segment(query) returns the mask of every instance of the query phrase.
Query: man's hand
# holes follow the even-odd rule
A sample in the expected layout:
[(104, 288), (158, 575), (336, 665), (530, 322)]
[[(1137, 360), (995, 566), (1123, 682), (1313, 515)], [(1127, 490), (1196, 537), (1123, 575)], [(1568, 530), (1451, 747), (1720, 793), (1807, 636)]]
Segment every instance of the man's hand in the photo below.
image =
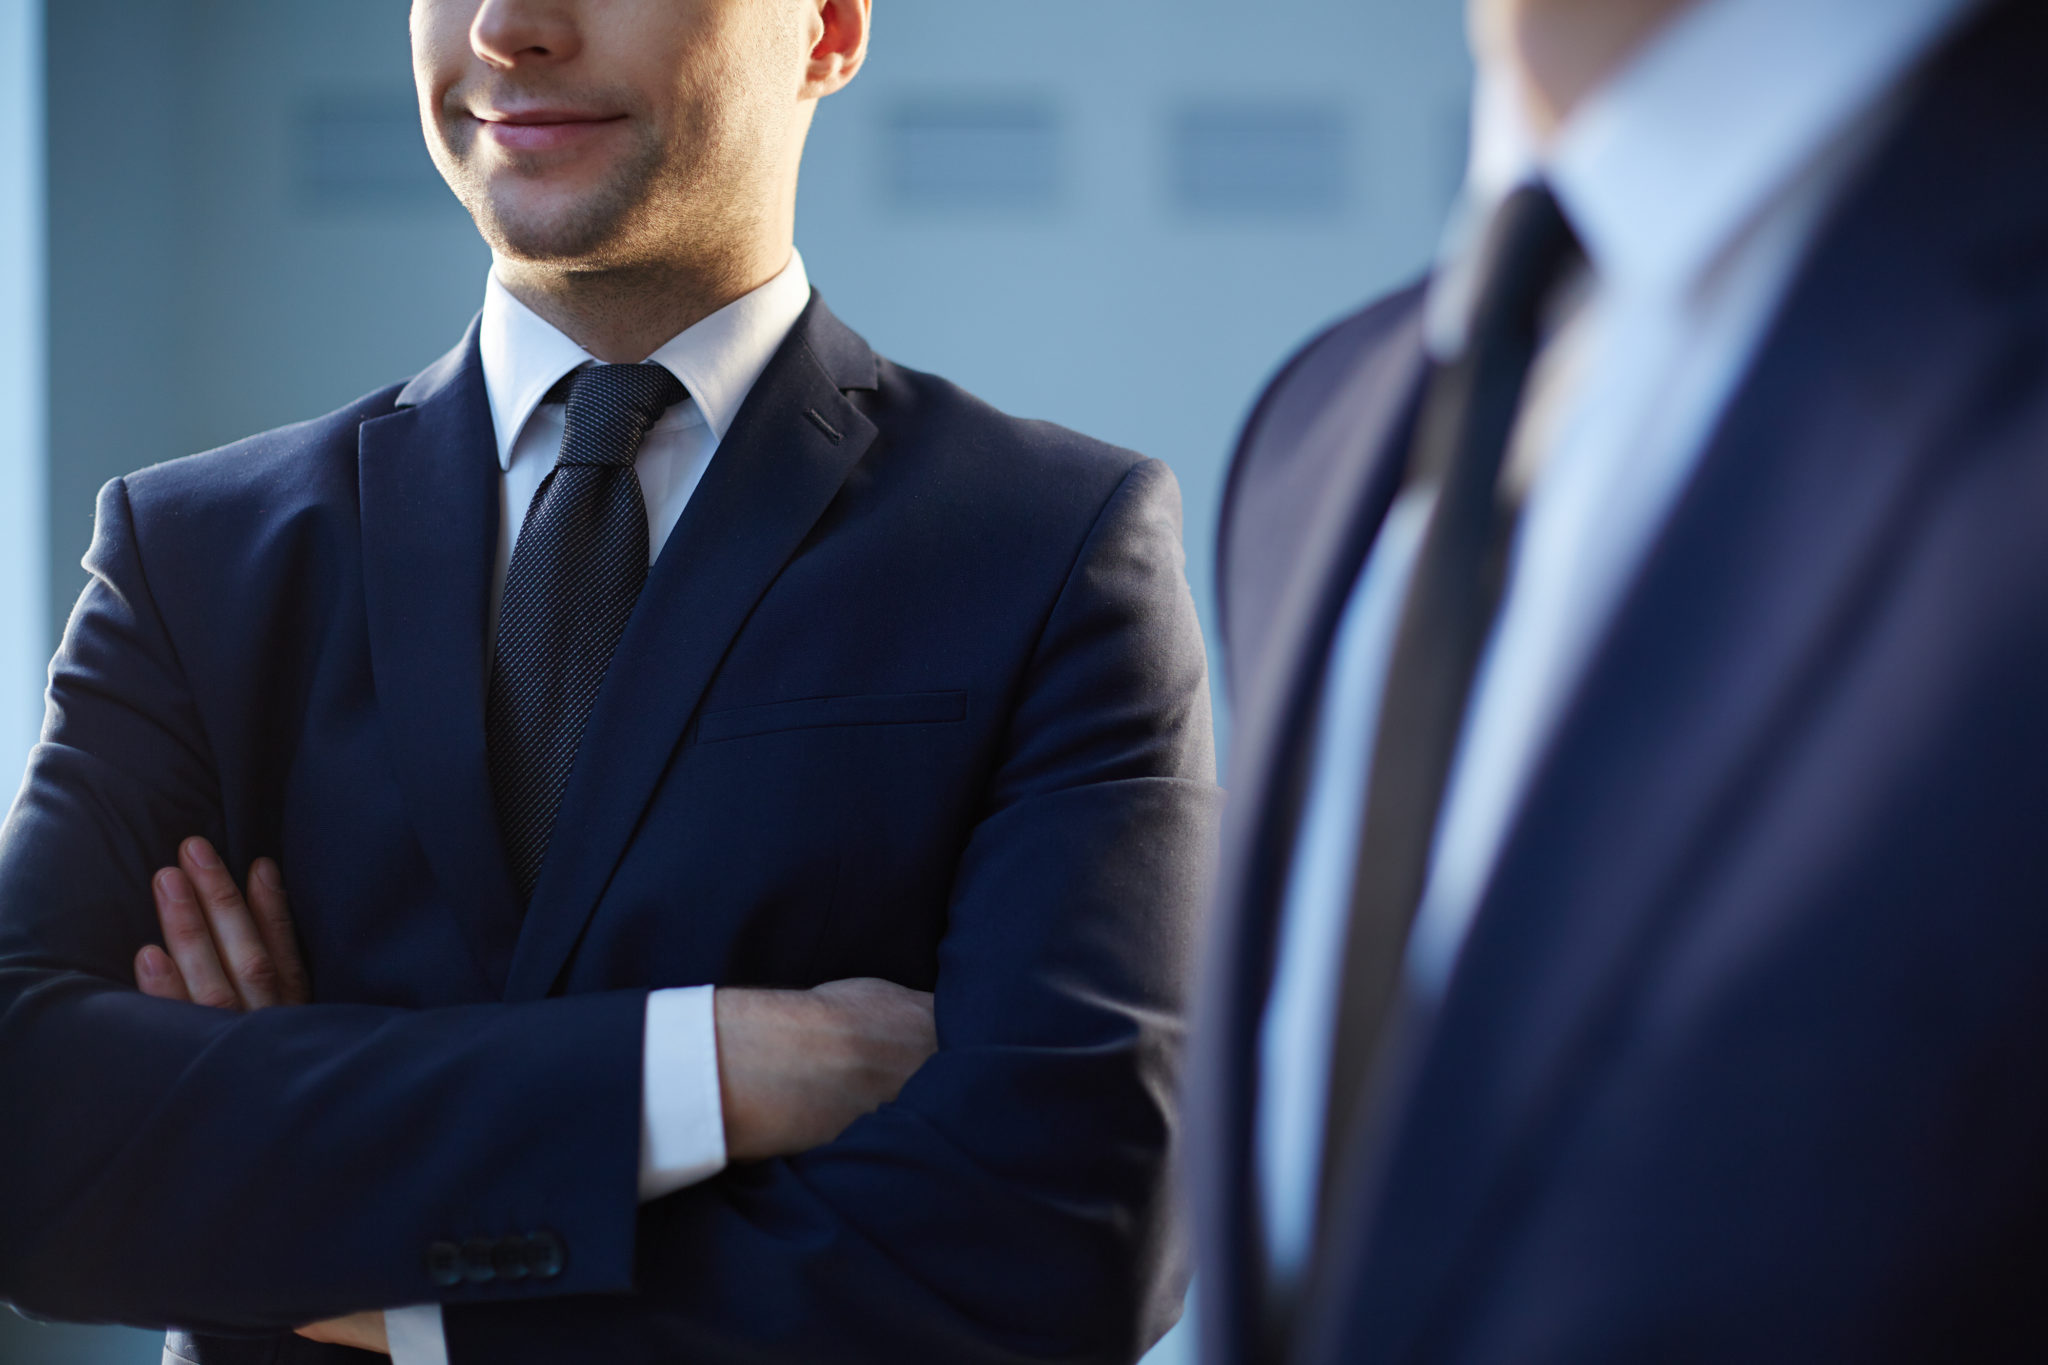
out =
[(297, 1334), (312, 1341), (351, 1347), (358, 1350), (388, 1355), (390, 1351), (384, 1312), (371, 1310), (297, 1329)]
[(160, 870), (151, 884), (167, 951), (151, 944), (138, 952), (134, 967), (139, 988), (145, 995), (240, 1011), (310, 1002), (310, 983), (298, 949), (281, 874), (274, 860), (259, 857), (253, 865), (246, 899), (208, 840), (192, 837), (179, 846), (179, 866)]
[(807, 991), (719, 989), (714, 996), (718, 1065), (728, 1157), (735, 1161), (797, 1154), (832, 1140), (858, 1118), (894, 1098), (913, 1073), (937, 1050), (932, 995), (875, 978), (831, 982)]

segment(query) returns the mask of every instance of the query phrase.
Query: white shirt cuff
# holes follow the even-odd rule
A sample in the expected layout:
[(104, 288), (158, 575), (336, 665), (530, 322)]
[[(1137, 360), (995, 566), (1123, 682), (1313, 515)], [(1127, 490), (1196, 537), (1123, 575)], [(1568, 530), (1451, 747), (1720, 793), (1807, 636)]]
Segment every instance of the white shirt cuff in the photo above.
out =
[(393, 1365), (449, 1365), (441, 1308), (437, 1303), (418, 1306), (386, 1310), (384, 1314), (387, 1339)]
[(643, 1114), (639, 1193), (642, 1202), (655, 1199), (719, 1173), (727, 1163), (717, 1056), (713, 986), (657, 990), (649, 996), (645, 1020), (643, 1060)]
[[(643, 1114), (639, 1190), (642, 1201), (658, 1198), (722, 1171), (727, 1162), (717, 1060), (713, 986), (658, 990), (650, 995), (645, 1018), (643, 1061)], [(393, 1365), (450, 1365), (440, 1305), (429, 1304), (386, 1311), (384, 1317)]]

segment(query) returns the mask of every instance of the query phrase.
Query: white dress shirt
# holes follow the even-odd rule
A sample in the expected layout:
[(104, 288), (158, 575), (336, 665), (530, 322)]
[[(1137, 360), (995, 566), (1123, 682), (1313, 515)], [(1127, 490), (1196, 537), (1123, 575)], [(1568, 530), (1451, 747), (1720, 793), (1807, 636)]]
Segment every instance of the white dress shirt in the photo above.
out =
[[(634, 463), (648, 512), (650, 560), (657, 558), (749, 393), (809, 302), (810, 286), (801, 256), (793, 252), (788, 266), (771, 281), (679, 334), (647, 359), (670, 370), (690, 395), (649, 428)], [(565, 405), (542, 402), (560, 378), (596, 359), (512, 295), (493, 272), (488, 282), (479, 335), (480, 356), (501, 466), (501, 524), (491, 602), (492, 640), (511, 556), (532, 499), (556, 461), (564, 431)], [(644, 1029), (640, 1198), (653, 1199), (714, 1175), (726, 1164), (711, 985), (656, 990), (649, 997)], [(393, 1365), (448, 1365), (440, 1306), (429, 1304), (385, 1313)]]
[[(1406, 989), (1432, 999), (1445, 991), (1537, 756), (1621, 596), (1697, 463), (1833, 203), (1887, 130), (1914, 68), (1974, 0), (1696, 0), (1575, 111), (1546, 146), (1532, 134), (1514, 72), (1480, 64), (1469, 178), (1425, 305), (1430, 353), (1446, 360), (1461, 350), (1475, 291), (1476, 253), (1485, 228), (1511, 191), (1540, 178), (1552, 188), (1586, 250), (1586, 270), (1562, 296), (1556, 324), (1532, 372), (1504, 474), (1528, 489), (1503, 600), (1476, 678), (1437, 825), (1430, 871), (1405, 958)], [(1374, 728), (1400, 606), (1429, 509), (1426, 496), (1405, 493), (1391, 509), (1334, 636), (1306, 803), (1281, 908), (1275, 982), (1263, 1016), (1255, 1148), (1262, 1224), (1277, 1286), (1297, 1283), (1312, 1246), (1326, 1097), (1347, 920)]]

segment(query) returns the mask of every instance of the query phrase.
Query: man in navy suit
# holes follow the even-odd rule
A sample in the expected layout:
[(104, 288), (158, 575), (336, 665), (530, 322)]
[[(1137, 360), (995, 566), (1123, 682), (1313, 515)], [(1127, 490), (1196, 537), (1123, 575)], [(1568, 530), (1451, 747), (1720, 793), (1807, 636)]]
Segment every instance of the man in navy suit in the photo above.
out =
[(1203, 650), (1181, 567), (1176, 487), (1163, 466), (1052, 427), (1004, 417), (942, 381), (882, 361), (812, 293), (792, 247), (797, 167), (813, 108), (855, 75), (867, 47), (867, 0), (419, 0), (412, 13), (417, 76), (430, 147), (497, 258), (481, 318), (457, 348), (421, 375), (317, 420), (117, 480), (103, 492), (85, 590), (53, 667), (46, 726), (0, 848), (0, 1297), (44, 1316), (171, 1326), (170, 1360), (337, 1363), (367, 1349), (414, 1361), (1132, 1361), (1176, 1316), (1186, 1268), (1167, 1175), (1186, 966), (1217, 811)]
[(1207, 1359), (1222, 1362), (1926, 1361), (2048, 1358), (2048, 524), (2048, 14), (2027, 0), (1477, 0), (1470, 10), (1479, 71), (1472, 174), (1444, 256), (1428, 280), (1337, 325), (1285, 368), (1248, 423), (1224, 505), (1218, 571), (1235, 734), (1217, 928), (1189, 1081)]

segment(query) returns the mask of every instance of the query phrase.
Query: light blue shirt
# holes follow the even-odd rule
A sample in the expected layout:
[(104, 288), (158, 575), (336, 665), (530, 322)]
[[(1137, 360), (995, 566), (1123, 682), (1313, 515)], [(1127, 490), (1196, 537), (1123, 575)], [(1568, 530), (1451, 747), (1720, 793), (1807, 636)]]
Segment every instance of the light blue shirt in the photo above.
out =
[[(1471, 173), (1426, 303), (1430, 351), (1441, 360), (1460, 351), (1472, 303), (1475, 245), (1500, 204), (1516, 187), (1540, 178), (1550, 185), (1586, 249), (1587, 269), (1558, 299), (1554, 328), (1532, 372), (1504, 475), (1528, 489), (1506, 592), (1474, 684), (1437, 828), (1430, 872), (1406, 954), (1406, 989), (1430, 999), (1443, 994), (1536, 760), (1618, 601), (1690, 475), (1844, 182), (1868, 160), (1915, 67), (1974, 0), (1697, 0), (1575, 111), (1546, 147), (1531, 134), (1513, 72), (1480, 62)], [(1323, 716), (1281, 914), (1275, 980), (1262, 1023), (1256, 1169), (1271, 1272), (1282, 1286), (1298, 1281), (1312, 1245), (1326, 1095), (1346, 925), (1374, 730), (1399, 609), (1429, 509), (1425, 497), (1405, 492), (1391, 510), (1341, 620), (1326, 670)]]

